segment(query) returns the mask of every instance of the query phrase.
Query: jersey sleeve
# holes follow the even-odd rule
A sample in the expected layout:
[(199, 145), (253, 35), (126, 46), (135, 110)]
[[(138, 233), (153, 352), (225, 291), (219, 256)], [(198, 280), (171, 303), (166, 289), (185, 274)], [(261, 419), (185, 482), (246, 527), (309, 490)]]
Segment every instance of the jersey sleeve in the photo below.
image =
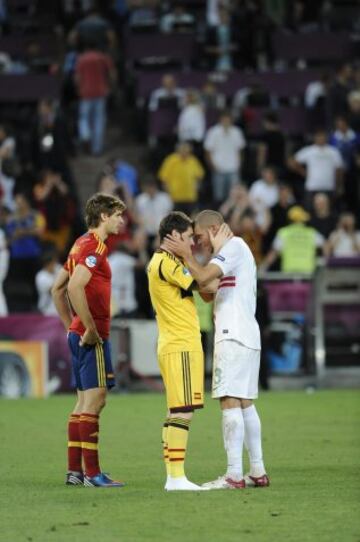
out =
[(160, 262), (159, 269), (159, 274), (162, 279), (168, 282), (185, 290), (188, 290), (191, 286), (193, 284), (194, 280), (188, 269), (184, 265), (180, 263), (167, 258), (165, 258)]
[(227, 275), (229, 273), (234, 271), (238, 262), (239, 258), (239, 252), (235, 249), (238, 248), (229, 242), (211, 259), (210, 263), (218, 266), (222, 270), (223, 275)]
[(98, 269), (104, 259), (106, 255), (107, 250), (104, 244), (100, 244), (96, 242), (87, 243), (82, 246), (78, 254), (77, 258), (76, 265), (80, 264), (85, 266), (91, 273), (93, 275)]

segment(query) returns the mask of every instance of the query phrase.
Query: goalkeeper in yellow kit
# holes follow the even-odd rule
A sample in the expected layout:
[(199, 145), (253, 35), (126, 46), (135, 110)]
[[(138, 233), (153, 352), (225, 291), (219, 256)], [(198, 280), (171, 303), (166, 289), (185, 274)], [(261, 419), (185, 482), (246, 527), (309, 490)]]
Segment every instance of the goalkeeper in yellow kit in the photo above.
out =
[(163, 441), (164, 457), (167, 473), (166, 490), (202, 490), (205, 489), (189, 481), (185, 476), (184, 463), (190, 424), (194, 409), (203, 408), (204, 396), (204, 358), (201, 342), (199, 321), (194, 302), (192, 290), (198, 286), (182, 261), (174, 254), (162, 249), (162, 243), (167, 235), (177, 236), (190, 245), (194, 245), (192, 220), (182, 212), (172, 212), (162, 220), (159, 231), (160, 241), (160, 249), (155, 252), (148, 266), (149, 290), (159, 329), (158, 350), (158, 357), (160, 368), (166, 391), (168, 414), (163, 427)]

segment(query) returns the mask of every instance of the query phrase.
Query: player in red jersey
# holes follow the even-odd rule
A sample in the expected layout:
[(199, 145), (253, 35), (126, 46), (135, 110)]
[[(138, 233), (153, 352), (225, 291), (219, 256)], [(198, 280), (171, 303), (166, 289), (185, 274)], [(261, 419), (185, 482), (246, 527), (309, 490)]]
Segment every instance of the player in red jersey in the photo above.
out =
[(107, 390), (114, 385), (114, 376), (111, 362), (109, 341), (110, 321), (111, 274), (107, 258), (107, 248), (104, 242), (109, 234), (117, 234), (122, 223), (122, 214), (126, 207), (119, 198), (98, 192), (87, 201), (85, 212), (85, 217), (88, 228), (88, 232), (76, 240), (63, 267), (60, 271), (52, 290), (53, 299), (60, 317), (68, 333), (68, 338), (77, 390), (77, 402), (68, 422), (68, 471), (66, 481), (68, 485), (82, 485), (100, 487), (122, 487), (124, 483), (113, 481), (100, 470), (98, 454), (99, 416), (105, 404)]

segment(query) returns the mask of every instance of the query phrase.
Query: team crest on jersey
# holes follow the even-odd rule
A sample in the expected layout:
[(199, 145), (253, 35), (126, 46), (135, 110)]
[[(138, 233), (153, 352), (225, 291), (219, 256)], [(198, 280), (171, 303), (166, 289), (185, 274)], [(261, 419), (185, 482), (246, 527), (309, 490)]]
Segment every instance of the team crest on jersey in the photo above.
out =
[(183, 274), (186, 275), (190, 275), (190, 271), (185, 267), (183, 267)]
[(92, 268), (96, 266), (97, 261), (96, 257), (91, 255), (86, 258), (85, 262), (87, 266), (87, 267)]

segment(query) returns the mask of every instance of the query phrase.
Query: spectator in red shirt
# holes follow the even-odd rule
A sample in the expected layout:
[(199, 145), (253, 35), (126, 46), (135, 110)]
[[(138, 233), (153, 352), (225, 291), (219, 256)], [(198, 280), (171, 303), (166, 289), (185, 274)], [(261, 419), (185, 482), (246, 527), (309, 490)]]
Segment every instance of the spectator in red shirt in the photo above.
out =
[(101, 155), (103, 148), (104, 133), (106, 124), (106, 99), (110, 89), (110, 83), (115, 81), (116, 77), (116, 71), (111, 58), (109, 55), (98, 50), (95, 45), (89, 44), (83, 53), (79, 56), (76, 68), (75, 75), (80, 99), (79, 108), (78, 126), (80, 142), (87, 147), (89, 146), (93, 155)]

